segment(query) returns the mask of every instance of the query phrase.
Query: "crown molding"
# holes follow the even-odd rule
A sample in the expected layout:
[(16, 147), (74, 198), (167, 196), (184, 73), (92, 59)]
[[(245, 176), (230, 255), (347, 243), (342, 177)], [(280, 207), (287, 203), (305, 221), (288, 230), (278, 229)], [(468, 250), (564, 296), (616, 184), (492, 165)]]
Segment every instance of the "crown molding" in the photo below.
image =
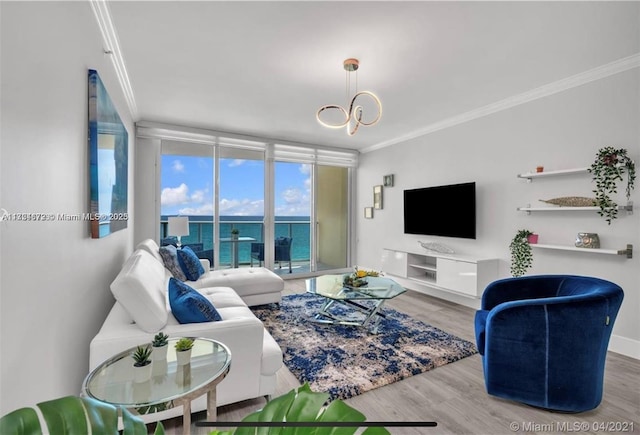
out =
[(496, 102), (426, 126), (420, 129), (399, 137), (364, 148), (360, 152), (365, 153), (377, 150), (423, 136), (473, 120), (542, 98), (558, 93), (635, 68), (640, 67), (640, 52), (632, 55), (566, 78)]
[(116, 30), (113, 24), (107, 2), (104, 0), (89, 0), (102, 36), (104, 53), (110, 56), (120, 85), (132, 118), (135, 122), (138, 116), (137, 111), (137, 107), (132, 87), (129, 79), (124, 60), (120, 49)]

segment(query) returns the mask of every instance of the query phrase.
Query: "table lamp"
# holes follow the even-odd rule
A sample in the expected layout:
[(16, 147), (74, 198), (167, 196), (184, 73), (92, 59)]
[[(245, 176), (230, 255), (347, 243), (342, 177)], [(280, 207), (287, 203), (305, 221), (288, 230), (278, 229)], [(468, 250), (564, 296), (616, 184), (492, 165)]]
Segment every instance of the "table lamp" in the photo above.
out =
[(177, 247), (180, 248), (181, 246), (181, 236), (189, 236), (189, 221), (188, 217), (184, 216), (179, 216), (175, 217), (168, 217), (168, 236), (177, 236)]

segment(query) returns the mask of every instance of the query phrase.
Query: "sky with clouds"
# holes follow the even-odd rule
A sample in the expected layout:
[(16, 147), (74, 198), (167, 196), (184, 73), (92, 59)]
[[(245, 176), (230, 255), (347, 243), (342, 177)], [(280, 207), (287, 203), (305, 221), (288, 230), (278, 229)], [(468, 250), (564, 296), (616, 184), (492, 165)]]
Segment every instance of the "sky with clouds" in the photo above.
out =
[[(213, 215), (213, 196), (214, 190), (213, 159), (193, 156), (163, 155), (161, 175), (161, 215)], [(220, 159), (220, 216), (264, 216), (264, 161), (231, 159)], [(305, 164), (277, 162), (275, 168), (275, 216), (310, 216), (310, 166)]]

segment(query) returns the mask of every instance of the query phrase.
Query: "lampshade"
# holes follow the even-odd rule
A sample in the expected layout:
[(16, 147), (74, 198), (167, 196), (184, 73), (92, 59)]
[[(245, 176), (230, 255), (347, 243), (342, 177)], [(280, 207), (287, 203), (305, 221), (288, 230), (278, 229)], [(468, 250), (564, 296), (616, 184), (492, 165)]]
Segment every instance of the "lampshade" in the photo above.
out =
[(189, 235), (189, 221), (188, 217), (184, 216), (179, 216), (175, 217), (168, 217), (168, 236), (185, 236)]

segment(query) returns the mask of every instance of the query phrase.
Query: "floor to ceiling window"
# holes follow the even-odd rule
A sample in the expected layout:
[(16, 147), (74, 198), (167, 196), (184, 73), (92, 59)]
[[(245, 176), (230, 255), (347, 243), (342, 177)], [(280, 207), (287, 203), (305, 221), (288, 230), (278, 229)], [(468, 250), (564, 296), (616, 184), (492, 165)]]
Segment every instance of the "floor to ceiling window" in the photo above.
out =
[(275, 236), (278, 243), (277, 248), (274, 240), (274, 262), (278, 272), (283, 271), (297, 274), (311, 271), (311, 252), (312, 242), (311, 211), (312, 165), (304, 163), (284, 162), (276, 161), (274, 167), (274, 220)]
[[(219, 182), (218, 203), (219, 217), (220, 260), (218, 267), (222, 268), (250, 266), (252, 261), (251, 252), (256, 249), (256, 244), (264, 242), (264, 222), (265, 210), (264, 203), (265, 181), (265, 166), (264, 151), (239, 148), (228, 146), (219, 146)], [(252, 259), (257, 263), (258, 259)]]
[[(338, 271), (350, 268), (352, 243), (350, 238), (352, 174), (357, 162), (357, 152), (321, 149), (306, 146), (270, 144), (239, 136), (233, 138), (188, 131), (161, 129), (160, 133), (172, 137), (160, 136), (160, 157), (156, 166), (159, 185), (158, 193), (159, 233), (161, 244), (180, 244), (190, 246), (200, 258), (209, 259), (212, 269), (266, 266), (284, 277), (313, 275), (321, 271)], [(185, 217), (189, 220), (187, 234), (177, 234), (174, 226), (170, 228), (169, 217)], [(143, 130), (146, 138), (153, 137), (153, 128)]]
[(177, 244), (178, 238), (169, 225), (169, 218), (176, 216), (188, 217), (188, 234), (180, 236), (181, 245), (189, 246), (199, 257), (208, 259), (212, 268), (214, 264), (214, 187), (214, 163), (213, 146), (207, 145), (168, 141), (162, 141), (160, 167), (160, 245)]

